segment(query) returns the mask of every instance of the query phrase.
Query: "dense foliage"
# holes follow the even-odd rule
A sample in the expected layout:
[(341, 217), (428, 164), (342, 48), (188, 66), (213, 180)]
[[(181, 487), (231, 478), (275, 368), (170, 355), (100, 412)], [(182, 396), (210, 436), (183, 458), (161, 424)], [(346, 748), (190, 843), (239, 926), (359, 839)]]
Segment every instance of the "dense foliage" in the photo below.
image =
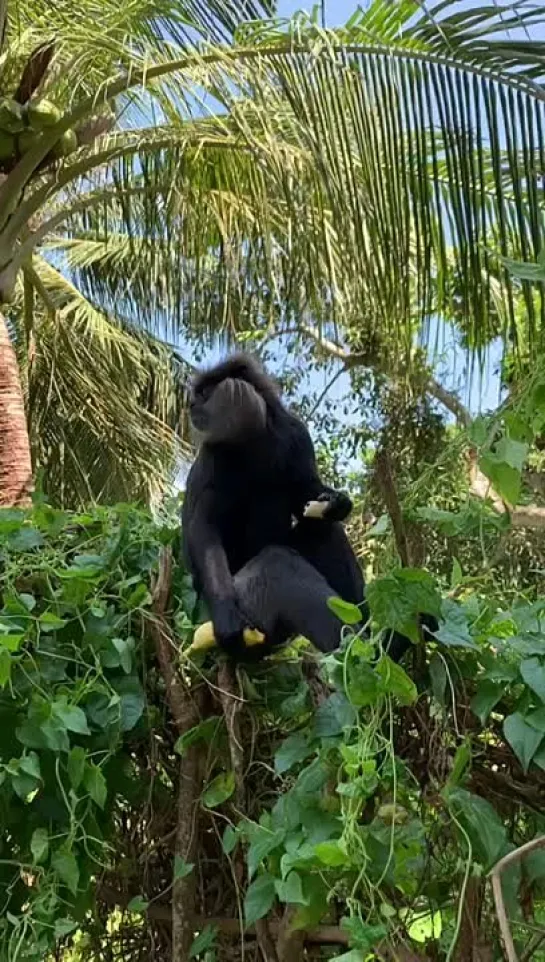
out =
[[(468, 916), (478, 939), (498, 947), (497, 924), (485, 875), (505, 853), (545, 832), (545, 601), (519, 596), (512, 606), (474, 590), (456, 563), (449, 583), (438, 584), (426, 570), (396, 568), (373, 582), (369, 591), (375, 629), (394, 624), (417, 638), (416, 612), (442, 613), (441, 631), (403, 669), (377, 653), (378, 633), (369, 643), (347, 632), (341, 652), (319, 660), (320, 679), (307, 674), (300, 645), (241, 675), (245, 756), (244, 810), (240, 808), (229, 726), (215, 697), (216, 661), (192, 662), (185, 651), (193, 624), (201, 618), (188, 577), (176, 566), (170, 618), (182, 655), (175, 657), (188, 692), (204, 683), (212, 699), (201, 722), (178, 738), (165, 704), (165, 686), (150, 636), (153, 582), (162, 548), (177, 543), (176, 527), (128, 506), (69, 515), (37, 501), (30, 512), (4, 510), (0, 516), (2, 607), (0, 615), (0, 797), (1, 959), (39, 960), (55, 945), (75, 938), (73, 950), (81, 957), (136, 958), (147, 946), (163, 953), (169, 944), (170, 895), (173, 879), (195, 874), (200, 912), (193, 957), (207, 960), (231, 958), (228, 937), (206, 918), (236, 919), (240, 898), (247, 924), (289, 907), (291, 925), (311, 932), (327, 921), (348, 945), (322, 951), (355, 962), (380, 943), (423, 945), (435, 959), (451, 956), (454, 943), (467, 937)], [(545, 922), (545, 852), (541, 849), (504, 874), (504, 892), (516, 936), (526, 942)], [(201, 756), (197, 860), (189, 865), (173, 855), (179, 759), (195, 744)], [(339, 606), (339, 617), (350, 623), (351, 607)], [(236, 871), (243, 851), (246, 869)]]

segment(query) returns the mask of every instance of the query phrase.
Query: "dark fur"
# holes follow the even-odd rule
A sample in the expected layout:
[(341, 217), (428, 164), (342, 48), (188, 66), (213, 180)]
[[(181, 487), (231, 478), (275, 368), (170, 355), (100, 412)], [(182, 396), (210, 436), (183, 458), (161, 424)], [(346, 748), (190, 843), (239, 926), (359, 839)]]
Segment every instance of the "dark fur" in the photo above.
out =
[[(265, 565), (268, 555), (259, 553), (275, 545), (289, 550), (290, 585), (300, 580), (300, 607), (311, 607), (309, 597), (323, 605), (324, 582), (329, 593), (361, 606), (364, 601), (364, 578), (340, 521), (347, 517), (352, 507), (349, 497), (324, 485), (319, 476), (311, 437), (302, 421), (283, 406), (277, 387), (256, 361), (244, 354), (237, 354), (196, 377), (191, 394), (191, 418), (203, 440), (189, 475), (182, 512), (182, 532), (185, 560), (193, 575), (196, 589), (207, 602), (219, 645), (236, 656), (244, 653), (242, 630), (257, 619), (254, 606), (248, 603), (247, 577), (239, 577), (238, 584), (246, 584), (245, 597), (238, 588), (235, 576), (251, 562), (253, 584), (259, 555)], [(280, 592), (275, 593), (275, 617), (265, 611), (255, 627), (268, 627), (270, 645), (282, 644), (292, 633), (304, 631), (291, 617), (282, 618)], [(312, 619), (313, 636), (309, 639), (322, 650), (330, 650), (340, 642), (340, 625), (333, 644), (330, 624), (321, 629), (319, 616)], [(324, 497), (330, 502), (324, 519), (303, 518), (306, 502)], [(233, 380), (238, 383), (229, 385), (221, 404), (214, 404), (215, 391), (222, 392), (221, 384)], [(257, 580), (261, 585), (267, 577), (266, 568)], [(316, 571), (315, 591), (309, 571)], [(265, 401), (266, 419), (259, 418)], [(277, 572), (279, 567), (277, 553), (274, 557)], [(298, 610), (292, 599), (290, 611)], [(403, 650), (410, 644), (403, 638)], [(272, 622), (276, 626), (270, 638)], [(292, 527), (293, 516), (299, 521)]]

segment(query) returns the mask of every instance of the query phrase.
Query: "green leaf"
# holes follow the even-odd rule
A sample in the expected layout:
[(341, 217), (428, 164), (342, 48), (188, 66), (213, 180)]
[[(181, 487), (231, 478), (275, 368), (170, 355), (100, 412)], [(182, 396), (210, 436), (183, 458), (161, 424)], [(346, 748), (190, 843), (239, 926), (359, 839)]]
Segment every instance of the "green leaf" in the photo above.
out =
[(471, 700), (470, 705), (471, 709), (479, 719), (482, 725), (484, 725), (491, 711), (500, 700), (505, 691), (505, 687), (486, 680), (479, 681), (477, 692)]
[(470, 633), (467, 616), (461, 605), (449, 599), (444, 599), (442, 607), (442, 615), (443, 621), (438, 629), (434, 634), (438, 641), (448, 647), (458, 647), (478, 650), (478, 647), (474, 641)]
[(72, 787), (76, 792), (82, 782), (86, 763), (86, 750), (79, 746), (75, 746), (71, 750), (68, 757), (67, 765), (69, 778)]
[(118, 653), (119, 659), (119, 663), (126, 674), (129, 675), (132, 669), (133, 655), (133, 643), (128, 640), (120, 638), (112, 638), (112, 645)]
[(67, 730), (79, 734), (86, 735), (90, 735), (90, 731), (88, 727), (86, 715), (78, 706), (73, 705), (69, 705), (64, 701), (59, 701), (52, 704), (52, 712), (57, 719), (61, 720)]
[(59, 850), (53, 854), (52, 861), (52, 866), (59, 876), (61, 880), (74, 895), (77, 893), (79, 880), (79, 867), (75, 855), (71, 850), (65, 848)]
[(440, 613), (441, 600), (433, 578), (426, 572), (420, 569), (403, 568), (385, 577), (375, 579), (368, 585), (367, 598), (373, 618), (381, 628), (391, 628), (404, 634), (416, 644), (419, 640), (419, 633), (417, 616), (423, 612), (438, 617)]
[(504, 436), (498, 442), (495, 447), (494, 452), (495, 456), (502, 462), (507, 464), (520, 473), (523, 469), (528, 453), (529, 445), (514, 439), (510, 437)]
[(471, 760), (471, 744), (468, 738), (466, 741), (459, 746), (455, 754), (452, 771), (448, 779), (448, 783), (449, 787), (453, 787), (459, 784), (469, 765)]
[(524, 860), (524, 871), (529, 883), (531, 884), (537, 881), (545, 881), (545, 848), (528, 853)]
[(324, 786), (327, 782), (329, 775), (329, 770), (327, 766), (321, 758), (316, 758), (300, 772), (294, 788), (298, 796), (302, 798), (306, 796), (311, 797), (315, 796)]
[(233, 771), (228, 771), (217, 776), (210, 782), (202, 795), (202, 802), (208, 808), (214, 808), (220, 805), (231, 797), (235, 789), (235, 775)]
[(219, 716), (210, 716), (186, 732), (178, 738), (174, 746), (174, 750), (183, 758), (189, 748), (200, 741), (211, 742), (217, 735), (224, 722), (223, 718)]
[(54, 929), (55, 939), (58, 940), (64, 938), (71, 933), (78, 927), (78, 923), (73, 919), (55, 919)]
[(9, 541), (10, 549), (15, 552), (27, 552), (37, 548), (42, 547), (44, 543), (44, 539), (42, 535), (38, 530), (28, 527), (24, 527), (19, 530), (10, 536)]
[(107, 783), (102, 771), (98, 766), (91, 763), (86, 766), (83, 783), (85, 788), (95, 803), (99, 808), (103, 809), (105, 805), (107, 797)]
[(248, 888), (244, 900), (244, 909), (245, 921), (247, 925), (253, 924), (257, 921), (266, 916), (274, 904), (276, 894), (275, 891), (275, 880), (270, 874), (265, 873), (253, 881)]
[(30, 844), (30, 847), (34, 862), (37, 864), (45, 860), (49, 850), (49, 839), (47, 830), (44, 828), (37, 828), (33, 833)]
[(40, 615), (38, 620), (42, 631), (45, 632), (51, 632), (63, 628), (65, 624), (65, 620), (57, 616), (54, 612), (47, 611)]
[(407, 593), (392, 574), (383, 578), (376, 579), (369, 584), (367, 590), (367, 598), (373, 618), (381, 628), (391, 628), (409, 637), (416, 644), (418, 640), (418, 629), (416, 615), (413, 604)]
[(460, 563), (456, 557), (454, 557), (452, 563), (451, 575), (450, 580), (451, 587), (455, 587), (460, 584), (463, 580), (463, 572)]
[(358, 953), (363, 953), (363, 957), (367, 956), (387, 936), (387, 928), (383, 925), (370, 925), (357, 916), (349, 918), (345, 917), (341, 920), (341, 928), (348, 932), (351, 944), (357, 946)]
[(86, 570), (90, 568), (101, 570), (106, 567), (106, 560), (101, 554), (82, 553), (75, 556), (73, 560), (73, 567)]
[(217, 936), (217, 927), (213, 925), (207, 925), (197, 936), (192, 944), (189, 955), (189, 959), (193, 959), (205, 953), (214, 946)]
[(225, 855), (229, 855), (236, 847), (238, 839), (238, 835), (234, 827), (228, 824), (223, 834), (222, 841), (222, 849)]
[(543, 734), (527, 723), (524, 717), (519, 713), (514, 713), (506, 718), (503, 725), (504, 734), (507, 740), (520, 762), (525, 773), (527, 773), (530, 764), (540, 745), (543, 740)]
[(526, 262), (513, 260), (507, 257), (502, 256), (500, 259), (510, 274), (519, 280), (523, 280), (537, 283), (545, 281), (545, 267), (539, 263)]
[(295, 765), (305, 760), (312, 751), (311, 742), (307, 734), (295, 733), (285, 739), (275, 753), (275, 771), (277, 775), (281, 775), (288, 771)]
[(504, 462), (498, 461), (494, 455), (488, 454), (482, 456), (478, 463), (481, 470), (491, 482), (493, 487), (497, 492), (509, 505), (517, 505), (520, 496), (521, 484), (521, 474), (519, 470)]
[(149, 902), (141, 896), (136, 896), (128, 903), (127, 910), (136, 914), (143, 914), (148, 910)]
[(432, 913), (428, 912), (414, 917), (407, 929), (409, 937), (414, 941), (421, 944), (428, 941), (440, 939), (442, 932), (442, 917), (439, 911)]
[(544, 707), (525, 715), (525, 721), (533, 727), (544, 734), (545, 734), (545, 707)]
[(27, 612), (32, 612), (36, 606), (36, 598), (31, 594), (23, 592), (17, 595)]
[(435, 698), (441, 706), (445, 704), (445, 696), (448, 680), (447, 670), (443, 659), (438, 653), (434, 653), (430, 659), (429, 668), (432, 691)]
[(355, 605), (345, 601), (338, 597), (332, 597), (327, 600), (327, 604), (330, 609), (344, 624), (351, 625), (355, 625), (361, 622), (362, 615), (360, 609)]
[(533, 760), (534, 764), (541, 768), (545, 772), (545, 740), (542, 745), (538, 750), (534, 756)]
[(4, 647), (0, 645), (0, 689), (3, 689), (8, 683), (11, 677), (12, 661), (12, 657), (9, 651)]
[(136, 725), (140, 719), (144, 711), (146, 703), (145, 694), (139, 679), (136, 675), (123, 678), (112, 681), (114, 687), (120, 698), (119, 707), (120, 713), (121, 731), (126, 732), (132, 730)]
[(251, 843), (247, 855), (247, 864), (248, 876), (251, 880), (262, 862), (270, 853), (283, 844), (285, 837), (285, 830), (281, 828), (275, 830), (259, 825), (252, 827), (251, 836)]
[(503, 853), (507, 844), (507, 833), (504, 825), (494, 808), (484, 799), (458, 787), (445, 792), (448, 806), (466, 831), (471, 841), (475, 857), (483, 866), (487, 870), (496, 863)]
[(290, 872), (285, 880), (276, 880), (275, 885), (276, 893), (280, 901), (287, 904), (308, 904), (308, 900), (304, 895), (301, 877), (295, 871)]
[(345, 729), (353, 726), (357, 716), (354, 708), (342, 692), (336, 692), (320, 704), (316, 712), (314, 724), (314, 736), (320, 738), (331, 737), (342, 733)]
[(532, 689), (542, 702), (545, 702), (545, 666), (537, 658), (533, 657), (522, 662), (520, 666), (520, 672), (523, 679), (528, 686)]
[(176, 855), (174, 862), (174, 880), (178, 880), (183, 879), (190, 875), (194, 868), (194, 864), (185, 862), (180, 856)]
[(127, 607), (132, 610), (139, 608), (146, 607), (151, 604), (152, 598), (147, 585), (142, 582), (134, 589), (126, 600)]
[(345, 850), (340, 845), (338, 841), (325, 841), (314, 846), (314, 852), (318, 859), (324, 864), (330, 867), (337, 867), (350, 865), (350, 860)]
[(418, 698), (418, 694), (416, 686), (401, 666), (395, 662), (386, 655), (382, 655), (375, 669), (382, 681), (386, 693), (394, 697), (402, 705), (408, 706), (414, 704)]
[(0, 632), (0, 647), (4, 648), (6, 651), (14, 653), (18, 651), (21, 645), (26, 640), (26, 633), (14, 633), (10, 632), (8, 633)]
[(351, 705), (358, 707), (365, 707), (377, 704), (381, 696), (381, 687), (378, 675), (369, 664), (359, 659), (350, 659), (348, 670), (348, 677), (347, 692)]
[(35, 752), (31, 752), (19, 759), (19, 767), (21, 771), (38, 781), (41, 777), (40, 759)]

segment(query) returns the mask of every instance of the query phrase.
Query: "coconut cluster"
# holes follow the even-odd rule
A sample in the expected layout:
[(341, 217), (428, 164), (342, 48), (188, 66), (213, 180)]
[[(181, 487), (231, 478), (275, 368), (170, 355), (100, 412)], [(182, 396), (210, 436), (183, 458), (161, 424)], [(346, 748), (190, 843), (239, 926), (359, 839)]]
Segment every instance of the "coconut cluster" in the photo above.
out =
[[(63, 111), (47, 99), (29, 100), (24, 106), (11, 99), (7, 98), (0, 100), (0, 168), (10, 167), (15, 159), (20, 157), (33, 147), (43, 131), (53, 126), (62, 118)], [(49, 155), (51, 159), (59, 159), (73, 153), (79, 145), (75, 130), (69, 129), (62, 134)]]

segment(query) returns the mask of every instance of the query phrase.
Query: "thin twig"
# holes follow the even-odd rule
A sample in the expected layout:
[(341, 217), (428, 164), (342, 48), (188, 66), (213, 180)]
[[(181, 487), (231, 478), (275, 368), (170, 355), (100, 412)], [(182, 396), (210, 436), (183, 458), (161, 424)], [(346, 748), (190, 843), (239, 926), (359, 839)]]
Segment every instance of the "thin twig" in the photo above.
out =
[(519, 962), (512, 934), (507, 915), (502, 889), (501, 878), (503, 871), (514, 863), (521, 860), (533, 851), (545, 847), (545, 834), (521, 846), (504, 857), (495, 865), (490, 874), (496, 911), (504, 950), (508, 962)]
[(237, 684), (236, 669), (231, 661), (226, 660), (220, 664), (218, 672), (218, 682), (219, 696), (225, 719), (228, 736), (232, 768), (235, 779), (235, 804), (239, 812), (245, 812), (244, 759), (244, 750), (242, 741), (239, 716), (243, 701), (237, 691)]
[(382, 448), (377, 453), (375, 461), (376, 465), (376, 474), (384, 501), (392, 524), (396, 546), (403, 567), (410, 567), (411, 563), (408, 541), (394, 479), (390, 457), (386, 449)]

